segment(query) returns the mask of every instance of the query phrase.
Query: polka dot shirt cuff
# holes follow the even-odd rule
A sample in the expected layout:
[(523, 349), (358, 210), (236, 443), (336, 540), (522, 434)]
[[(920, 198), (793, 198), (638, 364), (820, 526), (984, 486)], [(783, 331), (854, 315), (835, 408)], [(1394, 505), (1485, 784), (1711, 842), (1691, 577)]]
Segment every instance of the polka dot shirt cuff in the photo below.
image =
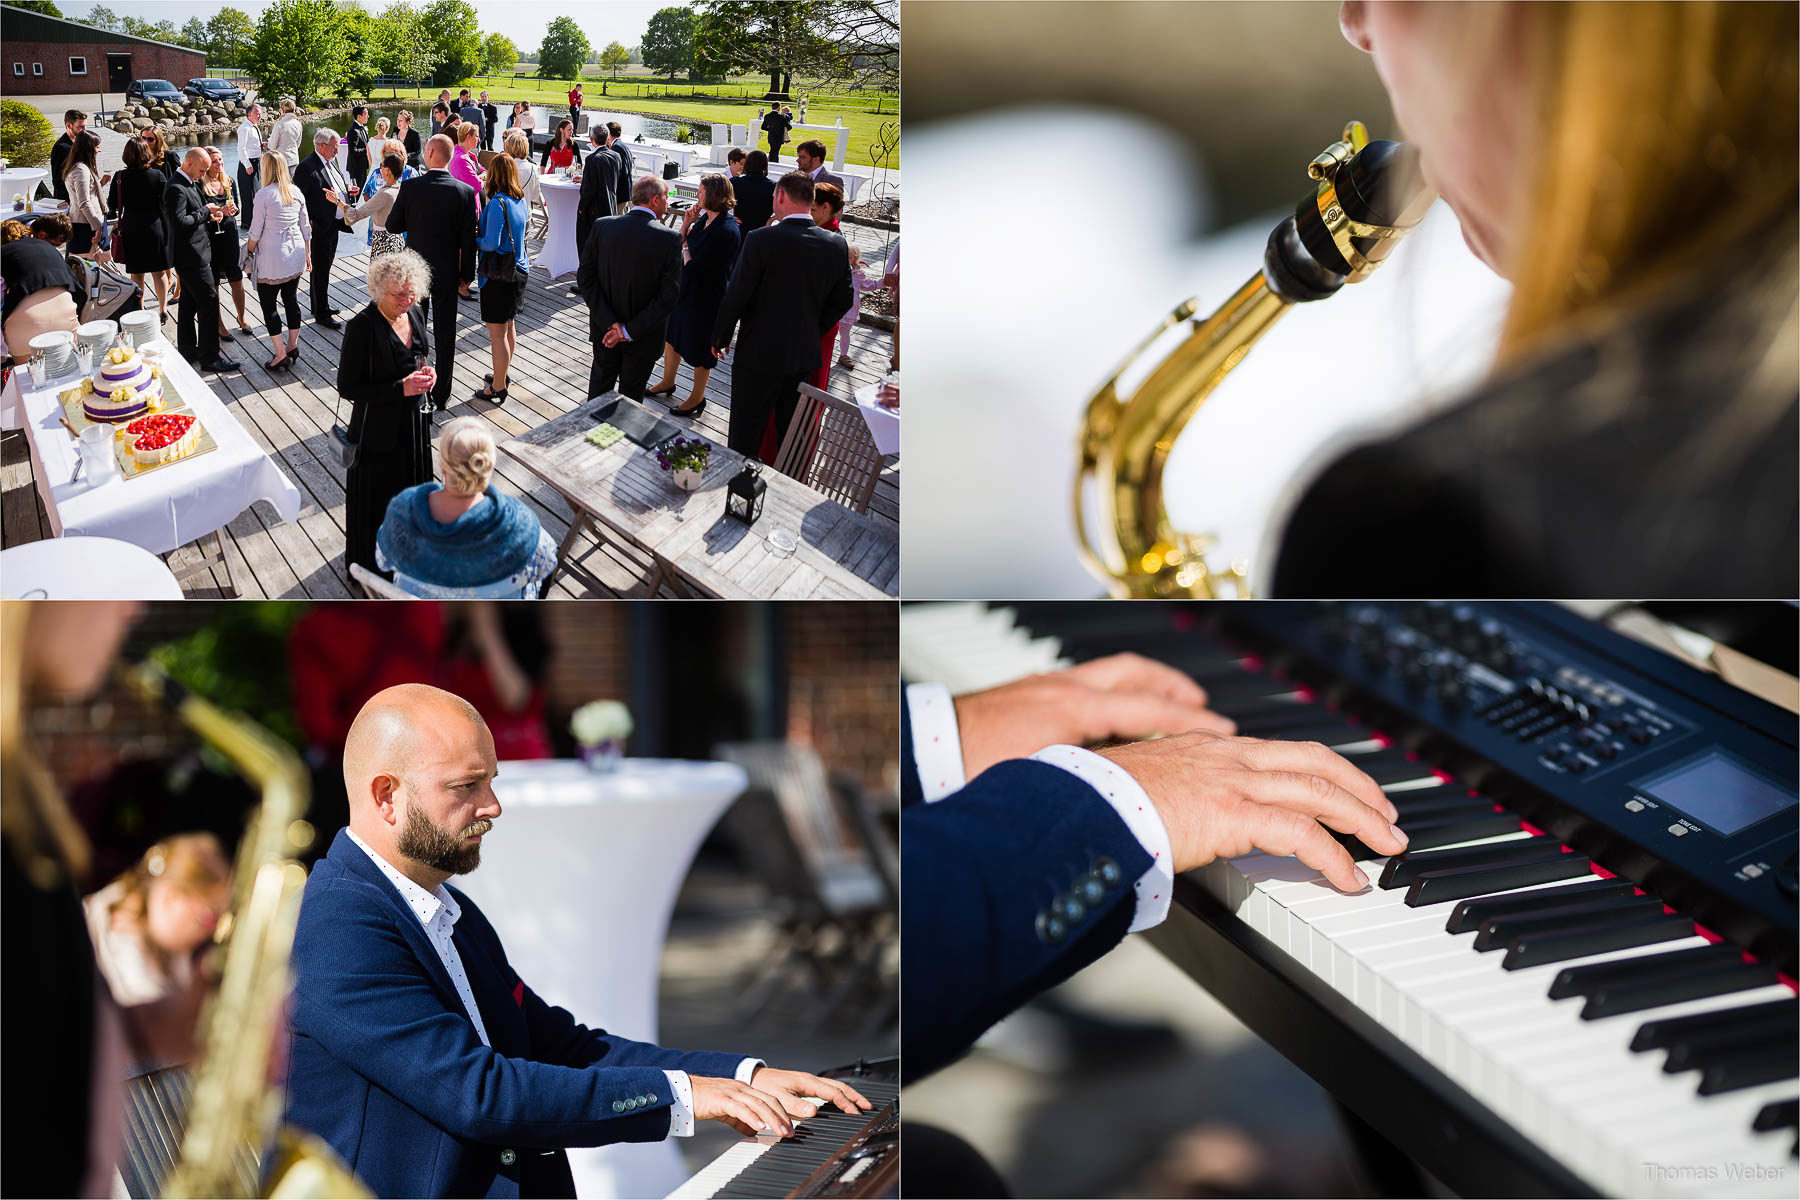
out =
[(1172, 889), (1171, 850), (1167, 831), (1150, 799), (1136, 780), (1109, 760), (1084, 748), (1057, 744), (1032, 755), (1032, 759), (1067, 770), (1095, 789), (1115, 810), (1152, 860), (1151, 865), (1133, 885), (1137, 903), (1129, 932), (1138, 932), (1157, 926), (1167, 917)]
[(940, 684), (912, 684), (907, 687), (906, 699), (913, 737), (913, 750), (924, 799), (927, 803), (940, 800), (963, 787), (965, 780), (959, 733), (954, 704), (948, 688)]
[(746, 1057), (739, 1064), (734, 1074), (735, 1081), (749, 1085), (756, 1070), (767, 1064), (762, 1059)]
[(692, 1086), (687, 1072), (670, 1070), (664, 1072), (669, 1084), (672, 1100), (670, 1111), (671, 1118), (669, 1136), (680, 1137), (692, 1136), (695, 1131), (695, 1122)]

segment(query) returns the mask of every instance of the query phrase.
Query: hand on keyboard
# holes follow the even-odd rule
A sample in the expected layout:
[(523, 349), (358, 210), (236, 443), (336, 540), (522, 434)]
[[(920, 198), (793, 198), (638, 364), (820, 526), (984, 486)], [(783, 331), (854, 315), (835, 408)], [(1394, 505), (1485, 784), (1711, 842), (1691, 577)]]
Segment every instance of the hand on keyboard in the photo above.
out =
[(1352, 893), (1368, 886), (1368, 878), (1326, 828), (1353, 835), (1381, 854), (1397, 854), (1407, 846), (1404, 835), (1392, 824), (1398, 812), (1374, 781), (1344, 758), (1316, 742), (1288, 742), (1192, 733), (1106, 749), (1100, 752), (1132, 775), (1148, 794), (1167, 828), (1177, 873), (1256, 850), (1295, 857), (1320, 872), (1338, 889)]
[(695, 1119), (721, 1121), (748, 1137), (767, 1131), (790, 1137), (794, 1131), (792, 1123), (782, 1110), (781, 1102), (770, 1094), (733, 1079), (690, 1075)]
[(1136, 654), (1123, 653), (1090, 660), (1065, 670), (1027, 677), (998, 687), (957, 697), (955, 703), (966, 777), (971, 779), (997, 762), (1027, 756), (1053, 744), (1079, 745), (1111, 739), (1134, 739), (1198, 730), (1232, 734), (1236, 726), (1227, 718), (1206, 708), (1207, 693), (1183, 672)]
[(825, 1100), (845, 1112), (853, 1114), (872, 1109), (872, 1104), (845, 1083), (802, 1072), (777, 1069), (763, 1066), (756, 1069), (751, 1078), (752, 1087), (775, 1098), (790, 1116), (804, 1118), (815, 1115), (817, 1108), (808, 1098), (815, 1097)]

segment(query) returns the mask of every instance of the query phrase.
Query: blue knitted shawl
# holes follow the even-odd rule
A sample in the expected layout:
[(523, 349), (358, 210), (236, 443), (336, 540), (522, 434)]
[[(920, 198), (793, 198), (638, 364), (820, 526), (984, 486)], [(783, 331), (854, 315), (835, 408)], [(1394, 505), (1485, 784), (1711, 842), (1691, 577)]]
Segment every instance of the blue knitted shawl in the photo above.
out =
[(454, 588), (475, 587), (506, 579), (526, 568), (537, 548), (542, 527), (533, 512), (518, 499), (489, 490), (486, 499), (449, 524), (434, 519), (429, 509), (429, 497), (443, 485), (432, 481), (406, 489), (392, 499), (377, 534), (377, 544), (389, 563), (399, 572), (433, 586)]

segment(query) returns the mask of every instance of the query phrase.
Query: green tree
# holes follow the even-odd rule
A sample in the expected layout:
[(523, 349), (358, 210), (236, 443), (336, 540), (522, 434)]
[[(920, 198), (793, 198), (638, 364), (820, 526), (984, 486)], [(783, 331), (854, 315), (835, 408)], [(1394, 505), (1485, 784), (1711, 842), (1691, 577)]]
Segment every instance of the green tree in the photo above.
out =
[(34, 107), (21, 101), (0, 98), (0, 156), (6, 157), (12, 165), (23, 168), (47, 163), (56, 134), (47, 118)]
[(376, 76), (381, 73), (379, 62), (384, 36), (374, 16), (357, 5), (340, 9), (340, 19), (348, 50), (345, 73), (339, 85), (339, 96), (365, 98), (372, 93), (376, 85)]
[(764, 3), (759, 0), (702, 0), (696, 24), (696, 54), (710, 62), (741, 70), (763, 72), (769, 75), (768, 99), (788, 99), (793, 74), (824, 74), (835, 65), (835, 47), (812, 28), (821, 8), (820, 0), (792, 0), (782, 3)]
[(207, 24), (197, 16), (189, 19), (181, 29), (177, 40), (181, 43), (204, 52), (208, 49)]
[(672, 80), (679, 71), (692, 71), (694, 64), (695, 18), (692, 10), (684, 7), (669, 7), (658, 10), (650, 19), (642, 45), (643, 63), (653, 71), (668, 74)]
[(99, 5), (94, 5), (85, 16), (79, 20), (92, 27), (107, 31), (117, 31), (119, 20), (118, 15), (109, 8)]
[(255, 26), (243, 11), (232, 7), (225, 7), (218, 10), (207, 23), (206, 41), (209, 65), (236, 66), (247, 52), (255, 36)]
[(412, 82), (417, 93), (421, 82), (432, 77), (441, 60), (430, 31), (424, 24), (423, 15), (405, 0), (397, 0), (381, 14), (378, 23), (383, 33), (376, 60), (382, 73), (399, 76)]
[(481, 73), (490, 75), (508, 73), (512, 71), (519, 59), (518, 49), (511, 39), (500, 33), (492, 33), (483, 38)]
[(164, 20), (155, 23), (151, 28), (151, 32), (145, 35), (155, 40), (169, 44), (182, 44), (182, 33), (172, 20)]
[(59, 18), (64, 16), (57, 5), (49, 0), (6, 0), (5, 6), (17, 8)]
[(539, 50), (540, 77), (550, 79), (577, 79), (590, 51), (590, 44), (577, 22), (569, 16), (560, 16), (550, 22)]
[(441, 86), (453, 85), (476, 74), (481, 64), (481, 38), (477, 13), (469, 0), (434, 0), (422, 10), (421, 19), (432, 35), (434, 48), (440, 60), (434, 72), (436, 82)]
[(258, 91), (268, 98), (290, 93), (305, 103), (341, 93), (349, 69), (351, 50), (338, 6), (331, 0), (275, 0), (261, 13), (245, 67), (258, 78)]
[(629, 60), (629, 53), (624, 46), (617, 41), (613, 41), (607, 45), (600, 55), (599, 64), (602, 68), (611, 70), (616, 82), (619, 68), (627, 64)]

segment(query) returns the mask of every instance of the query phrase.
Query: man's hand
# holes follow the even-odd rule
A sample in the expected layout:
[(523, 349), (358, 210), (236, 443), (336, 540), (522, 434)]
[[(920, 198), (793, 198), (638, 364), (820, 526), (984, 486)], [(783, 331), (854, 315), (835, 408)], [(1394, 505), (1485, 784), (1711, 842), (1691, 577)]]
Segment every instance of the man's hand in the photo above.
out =
[(754, 1071), (751, 1078), (754, 1088), (777, 1099), (788, 1114), (799, 1119), (816, 1115), (817, 1107), (808, 1098), (817, 1096), (845, 1112), (853, 1114), (872, 1109), (872, 1104), (846, 1084), (806, 1073), (761, 1066)]
[(472, 295), (470, 282), (464, 281), (459, 283), (459, 295), (464, 298), (471, 298)]
[(723, 359), (729, 354), (730, 348), (729, 344), (721, 347), (713, 347), (712, 351), (716, 359)]
[(1099, 752), (1128, 773), (1146, 790), (1168, 832), (1176, 873), (1255, 850), (1294, 857), (1317, 870), (1341, 891), (1354, 892), (1368, 886), (1368, 879), (1327, 829), (1352, 835), (1383, 855), (1404, 851), (1406, 838), (1393, 824), (1398, 812), (1371, 778), (1320, 743), (1271, 741), (1198, 732), (1109, 748)]
[(1173, 668), (1138, 655), (1126, 653), (1099, 658), (1062, 671), (1033, 676), (981, 692), (956, 697), (955, 704), (966, 779), (1001, 761), (1026, 756), (1051, 745), (1067, 743), (1078, 745), (1109, 739), (1136, 739), (1197, 730), (1232, 734), (1236, 724), (1206, 708), (1206, 692), (1188, 677)]
[(748, 1137), (764, 1132), (774, 1132), (786, 1137), (793, 1133), (792, 1123), (782, 1111), (781, 1102), (772, 1095), (732, 1079), (690, 1075), (695, 1119), (700, 1120), (718, 1120)]

